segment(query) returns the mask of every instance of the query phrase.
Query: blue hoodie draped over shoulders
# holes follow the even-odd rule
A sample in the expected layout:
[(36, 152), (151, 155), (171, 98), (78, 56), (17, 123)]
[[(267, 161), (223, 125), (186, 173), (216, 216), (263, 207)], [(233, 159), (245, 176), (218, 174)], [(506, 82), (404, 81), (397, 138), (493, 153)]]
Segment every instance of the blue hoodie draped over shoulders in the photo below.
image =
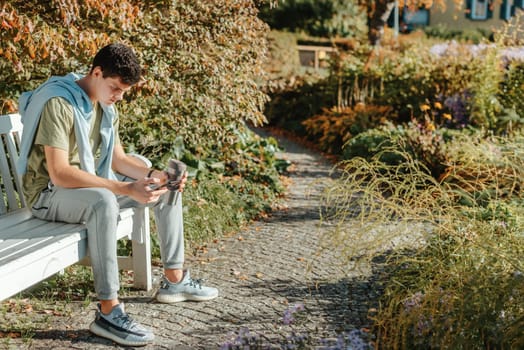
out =
[(23, 175), (27, 169), (27, 163), (30, 151), (33, 146), (34, 139), (42, 111), (48, 100), (55, 97), (62, 97), (72, 105), (74, 113), (75, 136), (78, 147), (81, 169), (85, 171), (105, 178), (116, 179), (111, 167), (115, 138), (113, 121), (116, 117), (116, 112), (113, 105), (107, 106), (102, 104), (103, 114), (100, 129), (101, 138), (100, 157), (98, 164), (95, 169), (95, 160), (91, 150), (89, 136), (91, 120), (94, 114), (92, 102), (87, 94), (76, 82), (82, 76), (72, 73), (64, 76), (53, 76), (33, 91), (22, 93), (19, 99), (19, 109), (24, 127), (22, 135), (20, 150), (20, 156), (17, 163), (18, 172)]

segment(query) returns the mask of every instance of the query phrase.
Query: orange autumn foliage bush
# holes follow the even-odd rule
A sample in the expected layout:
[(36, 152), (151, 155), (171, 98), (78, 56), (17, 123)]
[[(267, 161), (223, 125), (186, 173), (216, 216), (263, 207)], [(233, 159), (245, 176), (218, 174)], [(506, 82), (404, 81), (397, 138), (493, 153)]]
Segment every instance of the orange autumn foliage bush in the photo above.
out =
[(305, 127), (310, 139), (313, 139), (322, 150), (335, 154), (340, 154), (342, 150), (342, 146), (352, 137), (368, 129), (373, 128), (385, 122), (389, 113), (391, 112), (391, 108), (387, 106), (365, 105), (367, 104), (359, 103), (354, 106), (340, 108), (334, 107), (330, 109), (324, 108), (323, 113), (314, 116), (302, 122)]

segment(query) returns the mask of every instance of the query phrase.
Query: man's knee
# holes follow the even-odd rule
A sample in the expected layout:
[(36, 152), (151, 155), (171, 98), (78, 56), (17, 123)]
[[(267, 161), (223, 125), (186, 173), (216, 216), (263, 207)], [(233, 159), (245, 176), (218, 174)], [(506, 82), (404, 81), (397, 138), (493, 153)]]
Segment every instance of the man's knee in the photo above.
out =
[(93, 190), (93, 210), (100, 212), (105, 212), (117, 215), (119, 211), (119, 205), (116, 197), (114, 193), (107, 189), (103, 188), (97, 188)]

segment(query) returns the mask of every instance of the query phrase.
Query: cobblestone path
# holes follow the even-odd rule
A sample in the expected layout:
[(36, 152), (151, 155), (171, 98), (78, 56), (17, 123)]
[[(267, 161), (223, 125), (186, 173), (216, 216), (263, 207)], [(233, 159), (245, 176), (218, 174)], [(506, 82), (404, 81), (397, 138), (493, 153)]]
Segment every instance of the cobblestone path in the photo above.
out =
[[(306, 335), (310, 337), (311, 348), (322, 348), (323, 340), (334, 341), (340, 332), (369, 327), (368, 310), (377, 296), (373, 282), (344, 267), (333, 252), (318, 252), (318, 243), (322, 230), (319, 226), (319, 197), (323, 188), (329, 184), (331, 167), (319, 156), (283, 138), (280, 143), (286, 150), (280, 155), (293, 162), (288, 193), (280, 209), (263, 220), (252, 224), (234, 235), (219, 240), (207, 246), (207, 251), (190, 258), (187, 263), (193, 276), (204, 279), (206, 283), (220, 288), (220, 296), (215, 300), (204, 303), (188, 302), (171, 305), (157, 304), (152, 298), (155, 291), (147, 293), (132, 292), (123, 299), (127, 310), (134, 318), (155, 331), (156, 342), (145, 349), (218, 349), (241, 333), (257, 337), (258, 342), (269, 348), (280, 348), (290, 336), (296, 339)], [(49, 322), (49, 329), (38, 329), (27, 344), (11, 340), (9, 347), (35, 349), (101, 349), (120, 348), (111, 342), (91, 335), (87, 329), (93, 318), (95, 303), (88, 306), (72, 305), (73, 313), (67, 316), (52, 316)], [(305, 309), (293, 313), (294, 321), (289, 324), (283, 320), (284, 315), (300, 305)]]

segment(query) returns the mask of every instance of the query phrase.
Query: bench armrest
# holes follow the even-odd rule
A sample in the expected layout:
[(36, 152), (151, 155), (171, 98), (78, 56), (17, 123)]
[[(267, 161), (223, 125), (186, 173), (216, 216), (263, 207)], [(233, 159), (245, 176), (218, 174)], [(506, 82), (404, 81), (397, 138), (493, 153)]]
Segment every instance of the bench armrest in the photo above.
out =
[(150, 168), (152, 166), (152, 162), (148, 159), (140, 154), (130, 153), (128, 155), (138, 159), (139, 160), (143, 162), (146, 166)]

